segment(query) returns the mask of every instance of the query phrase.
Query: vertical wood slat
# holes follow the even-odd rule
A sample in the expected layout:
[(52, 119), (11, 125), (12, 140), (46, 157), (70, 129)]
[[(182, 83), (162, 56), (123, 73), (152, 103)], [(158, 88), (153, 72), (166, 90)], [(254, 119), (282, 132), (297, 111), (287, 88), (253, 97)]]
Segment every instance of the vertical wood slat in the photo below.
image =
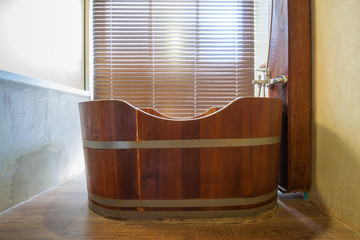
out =
[(272, 78), (287, 74), (289, 78), (287, 85), (277, 85), (270, 89), (269, 96), (280, 98), (284, 101), (283, 124), (283, 131), (281, 151), (279, 183), (282, 188), (286, 191), (308, 191), (310, 183), (310, 97), (311, 93), (310, 86), (311, 63), (310, 52), (310, 4), (309, 0), (274, 0), (274, 5), (273, 26), (271, 40), (270, 62), (269, 65)]
[(109, 150), (105, 151), (101, 150), (84, 148), (84, 157), (86, 160), (86, 172), (87, 188), (89, 192), (103, 198), (114, 199), (132, 199), (134, 200), (139, 199), (138, 182), (137, 151), (135, 150)]
[[(94, 149), (84, 148), (84, 152), (88, 190), (92, 193), (106, 198), (123, 199), (138, 199), (138, 179), (137, 156), (137, 151), (132, 149), (130, 150), (110, 150), (106, 151)], [(129, 141), (137, 139), (136, 120), (136, 110), (131, 106), (123, 102), (117, 101), (92, 101), (79, 104), (82, 133), (83, 139), (97, 141)]]
[[(140, 157), (142, 189), (142, 199), (171, 199), (196, 198), (200, 196), (201, 199), (212, 198), (231, 198), (262, 195), (276, 188), (277, 184), (279, 148), (279, 143), (272, 146), (244, 147), (228, 148), (176, 149), (146, 149), (140, 150)], [(139, 140), (207, 139), (254, 138), (280, 135), (280, 100), (259, 98), (246, 98), (233, 102), (228, 106), (212, 115), (197, 120), (185, 121), (178, 121), (155, 118), (142, 112), (138, 112)], [(169, 190), (161, 192), (161, 186)], [(183, 184), (192, 182), (192, 186)]]

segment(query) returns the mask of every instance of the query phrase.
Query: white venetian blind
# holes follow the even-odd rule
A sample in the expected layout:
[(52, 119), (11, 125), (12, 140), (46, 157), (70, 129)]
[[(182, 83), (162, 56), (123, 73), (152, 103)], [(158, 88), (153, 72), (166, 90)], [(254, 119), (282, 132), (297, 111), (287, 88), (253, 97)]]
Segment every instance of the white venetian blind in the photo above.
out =
[(254, 0), (154, 0), (150, 1), (140, 0), (93, 0), (92, 6), (94, 99), (123, 99), (138, 107), (152, 107), (163, 113), (171, 116), (180, 117), (192, 116), (200, 113), (213, 106), (223, 106), (235, 98), (242, 96), (253, 96), (253, 89), (251, 82), (254, 76), (254, 33), (255, 29), (254, 16)]

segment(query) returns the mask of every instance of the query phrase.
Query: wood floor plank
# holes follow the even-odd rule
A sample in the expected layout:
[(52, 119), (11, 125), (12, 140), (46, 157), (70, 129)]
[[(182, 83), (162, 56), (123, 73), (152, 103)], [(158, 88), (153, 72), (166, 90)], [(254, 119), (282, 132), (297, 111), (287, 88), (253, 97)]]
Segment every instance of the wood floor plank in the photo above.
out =
[(317, 226), (304, 226), (295, 221), (286, 222), (285, 224), (284, 222), (273, 224), (265, 224), (257, 223), (248, 225), (238, 226), (216, 227), (196, 227), (196, 239), (254, 239), (270, 239), (268, 240), (280, 239), (333, 239), (330, 235), (325, 232), (321, 227)]
[(304, 201), (298, 194), (279, 194), (279, 210), (273, 217), (263, 220), (252, 221), (234, 218), (222, 219), (198, 219), (178, 220), (174, 219), (160, 220), (113, 220), (100, 217), (88, 209), (85, 176), (83, 174), (10, 210), (0, 214), (0, 240), (17, 239), (25, 240), (42, 239), (57, 239), (61, 240), (74, 239), (157, 239), (194, 239), (198, 240), (209, 239), (289, 239), (329, 239), (352, 240), (360, 239), (360, 233), (353, 230), (337, 219), (329, 215), (314, 205)]
[(66, 233), (63, 235), (73, 239), (195, 239), (194, 227), (190, 226), (182, 226), (156, 225), (130, 225), (118, 223), (114, 221), (104, 224), (90, 223), (86, 223), (82, 220), (79, 220), (66, 230)]
[(305, 218), (323, 217), (327, 218), (330, 217), (327, 213), (323, 211), (313, 204), (303, 201), (300, 197), (295, 194), (291, 194), (298, 197), (296, 198), (290, 198), (286, 196), (288, 194), (280, 194), (278, 199), (279, 209), (277, 216), (279, 218), (294, 218), (294, 217), (298, 218), (307, 217)]

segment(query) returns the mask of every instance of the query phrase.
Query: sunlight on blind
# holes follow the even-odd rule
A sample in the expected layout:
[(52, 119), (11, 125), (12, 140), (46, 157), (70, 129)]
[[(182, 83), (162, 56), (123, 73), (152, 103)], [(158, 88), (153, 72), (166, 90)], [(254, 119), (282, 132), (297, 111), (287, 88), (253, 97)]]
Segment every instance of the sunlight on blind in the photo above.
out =
[(152, 107), (167, 115), (180, 117), (197, 115), (212, 106), (223, 106), (235, 98), (242, 96), (253, 96), (253, 89), (251, 82), (254, 76), (254, 61), (255, 56), (254, 41), (255, 22), (254, 17), (254, 0), (241, 0), (237, 1), (223, 0), (184, 0), (180, 1), (168, 0), (155, 0), (151, 1), (137, 0), (132, 1), (100, 0), (93, 0), (92, 8), (93, 20), (93, 61), (94, 99), (123, 99), (138, 107)]

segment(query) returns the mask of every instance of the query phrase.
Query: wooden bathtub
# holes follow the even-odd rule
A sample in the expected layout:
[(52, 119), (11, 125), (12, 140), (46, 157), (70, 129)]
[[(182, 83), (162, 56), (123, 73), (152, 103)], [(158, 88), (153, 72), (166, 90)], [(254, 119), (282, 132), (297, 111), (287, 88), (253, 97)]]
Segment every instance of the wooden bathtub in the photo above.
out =
[(123, 101), (114, 100), (94, 101), (79, 103), (86, 169), (89, 209), (100, 215), (112, 218), (194, 218), (227, 217), (254, 217), (271, 215), (277, 211), (278, 166), (281, 128), (282, 100), (265, 98), (239, 98), (219, 110), (212, 108), (199, 117), (184, 119), (170, 119), (151, 109), (138, 109)]

